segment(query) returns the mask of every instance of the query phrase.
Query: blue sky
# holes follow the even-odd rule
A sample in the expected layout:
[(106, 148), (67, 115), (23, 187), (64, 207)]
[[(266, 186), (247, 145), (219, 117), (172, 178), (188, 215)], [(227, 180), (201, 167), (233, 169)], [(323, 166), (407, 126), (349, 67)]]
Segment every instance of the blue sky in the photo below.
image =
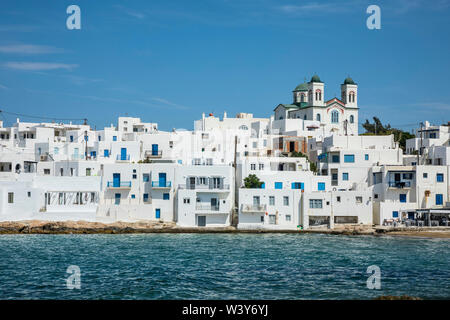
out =
[[(231, 116), (239, 112), (249, 112), (258, 117), (268, 117), (278, 103), (291, 103), (291, 90), (316, 72), (325, 83), (325, 98), (329, 100), (340, 93), (339, 86), (349, 74), (359, 85), (360, 122), (375, 116), (405, 130), (410, 130), (423, 120), (439, 124), (450, 120), (450, 38), (450, 0), (330, 1), (267, 0), (123, 1), (47, 1), (2, 0), (0, 14), (0, 109), (24, 114), (65, 118), (87, 118), (90, 124), (99, 128), (115, 123), (119, 115), (139, 116), (145, 121), (159, 123), (161, 129), (183, 128), (192, 129), (194, 120), (201, 118), (202, 112), (220, 115), (225, 111)], [(81, 7), (82, 30), (66, 29), (66, 9), (72, 3)], [(366, 26), (366, 9), (372, 3), (381, 7), (381, 30), (369, 30)], [(15, 121), (14, 116), (4, 115), (7, 122)]]

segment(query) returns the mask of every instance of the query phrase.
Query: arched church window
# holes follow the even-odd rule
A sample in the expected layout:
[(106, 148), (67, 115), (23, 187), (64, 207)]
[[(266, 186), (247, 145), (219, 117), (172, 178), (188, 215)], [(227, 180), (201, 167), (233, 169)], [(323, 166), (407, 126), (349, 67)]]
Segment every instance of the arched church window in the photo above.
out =
[(350, 115), (350, 123), (354, 123), (354, 116), (352, 115)]
[(301, 102), (305, 102), (305, 94), (302, 93), (300, 99)]
[(339, 112), (337, 110), (333, 110), (331, 114), (331, 122), (334, 123), (338, 123), (339, 121)]
[(316, 116), (316, 121), (321, 121), (321, 116), (322, 115), (318, 114)]

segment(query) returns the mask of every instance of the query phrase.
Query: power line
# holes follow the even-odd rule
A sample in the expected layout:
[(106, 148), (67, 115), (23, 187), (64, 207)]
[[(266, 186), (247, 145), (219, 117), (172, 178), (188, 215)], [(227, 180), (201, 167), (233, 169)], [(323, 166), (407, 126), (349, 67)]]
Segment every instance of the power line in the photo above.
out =
[(23, 114), (5, 111), (4, 110), (0, 110), (0, 114), (7, 114), (22, 117), (38, 119), (57, 120), (68, 121), (72, 120), (77, 121), (85, 121), (88, 119), (84, 118), (63, 118), (51, 117), (39, 116)]

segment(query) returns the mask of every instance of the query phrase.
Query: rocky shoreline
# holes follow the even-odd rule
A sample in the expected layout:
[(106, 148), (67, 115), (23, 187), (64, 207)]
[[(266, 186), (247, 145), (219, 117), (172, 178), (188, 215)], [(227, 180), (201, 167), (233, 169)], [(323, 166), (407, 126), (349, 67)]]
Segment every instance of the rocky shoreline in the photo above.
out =
[(331, 230), (327, 229), (291, 230), (269, 230), (255, 229), (245, 230), (232, 227), (214, 228), (189, 228), (176, 226), (176, 223), (150, 222), (138, 222), (130, 223), (126, 222), (104, 223), (97, 222), (75, 221), (58, 222), (33, 220), (29, 221), (7, 222), (0, 222), (0, 235), (3, 234), (131, 234), (154, 233), (288, 233), (307, 234), (314, 233), (338, 235), (365, 235), (380, 236), (384, 235), (395, 236), (445, 238), (450, 238), (450, 227), (435, 227), (431, 228), (427, 227), (413, 228), (393, 228), (379, 227), (375, 228), (359, 226), (347, 226)]

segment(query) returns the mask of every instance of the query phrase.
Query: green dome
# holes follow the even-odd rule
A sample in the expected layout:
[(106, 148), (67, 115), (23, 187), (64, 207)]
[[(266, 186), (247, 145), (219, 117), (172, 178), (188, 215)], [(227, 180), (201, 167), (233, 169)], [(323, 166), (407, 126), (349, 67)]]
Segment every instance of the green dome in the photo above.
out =
[(297, 91), (308, 91), (308, 87), (307, 83), (304, 83), (300, 84), (293, 90), (294, 92)]
[(319, 77), (318, 75), (313, 75), (313, 77), (312, 77), (310, 82), (317, 82), (321, 83), (322, 82)]
[(354, 85), (355, 83), (351, 77), (347, 77), (344, 81), (344, 85), (350, 84)]

